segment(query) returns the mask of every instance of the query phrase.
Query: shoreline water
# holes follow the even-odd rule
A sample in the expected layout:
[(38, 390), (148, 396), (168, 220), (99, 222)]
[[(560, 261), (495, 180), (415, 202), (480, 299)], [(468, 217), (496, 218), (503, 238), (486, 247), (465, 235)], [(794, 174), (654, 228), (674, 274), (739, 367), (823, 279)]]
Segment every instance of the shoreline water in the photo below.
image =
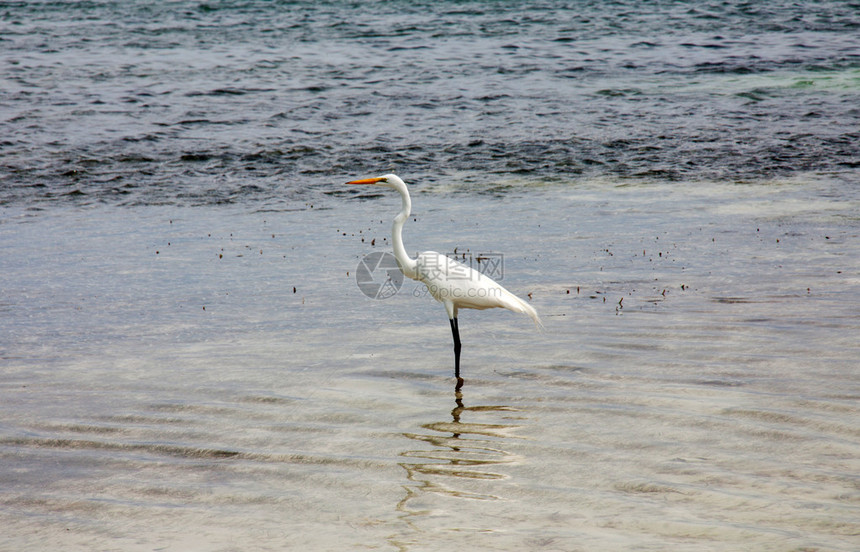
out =
[(72, 549), (314, 548), (440, 549), (458, 543), (485, 549), (698, 549), (719, 550), (852, 549), (857, 532), (857, 319), (853, 307), (860, 292), (858, 197), (833, 196), (825, 180), (774, 185), (715, 185), (690, 189), (669, 184), (522, 187), (498, 196), (419, 190), (403, 236), (408, 249), (495, 251), (505, 254), (504, 286), (533, 300), (547, 328), (537, 333), (528, 319), (504, 311), (464, 312), (461, 318), (465, 388), (455, 393), (449, 335), (443, 307), (404, 288), (384, 302), (367, 299), (356, 286), (353, 271), (363, 255), (386, 245), (397, 197), (338, 197), (302, 211), (260, 212), (254, 206), (122, 208), (103, 206), (39, 212), (3, 208), (0, 243), (4, 251), (0, 454), (5, 465), (0, 498), (4, 547), (54, 546)]

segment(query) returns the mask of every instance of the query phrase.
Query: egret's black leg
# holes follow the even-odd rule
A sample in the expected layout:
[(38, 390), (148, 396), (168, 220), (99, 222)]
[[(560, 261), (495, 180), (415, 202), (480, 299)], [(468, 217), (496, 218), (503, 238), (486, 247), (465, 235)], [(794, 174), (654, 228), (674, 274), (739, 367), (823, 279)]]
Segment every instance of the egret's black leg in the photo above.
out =
[(458, 320), (456, 317), (450, 320), (454, 343), (455, 363), (455, 377), (460, 381), (460, 357), (461, 345), (459, 333)]

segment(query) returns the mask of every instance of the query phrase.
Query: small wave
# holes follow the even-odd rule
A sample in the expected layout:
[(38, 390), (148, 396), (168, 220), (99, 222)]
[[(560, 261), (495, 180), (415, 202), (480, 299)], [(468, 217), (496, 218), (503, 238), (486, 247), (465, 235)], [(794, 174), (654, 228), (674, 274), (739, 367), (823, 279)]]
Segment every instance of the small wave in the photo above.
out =
[(616, 97), (635, 96), (640, 95), (643, 93), (641, 90), (633, 88), (625, 88), (623, 89), (602, 89), (595, 92), (595, 94), (602, 96)]
[(730, 47), (726, 44), (716, 43), (703, 43), (701, 44), (686, 42), (680, 44), (680, 46), (687, 48), (693, 48), (716, 49), (726, 49)]
[(626, 493), (639, 494), (656, 494), (681, 493), (681, 491), (671, 486), (656, 483), (644, 482), (627, 482), (615, 484), (615, 489)]
[(180, 160), (184, 162), (203, 162), (211, 160), (214, 156), (210, 154), (204, 153), (185, 153), (180, 156)]
[(218, 460), (244, 460), (268, 463), (284, 463), (334, 465), (344, 464), (365, 467), (376, 465), (375, 461), (331, 456), (317, 456), (299, 453), (276, 453), (249, 451), (215, 447), (202, 447), (170, 443), (115, 442), (94, 440), (40, 437), (0, 438), (0, 446), (76, 450), (84, 450), (88, 449), (121, 452), (145, 453), (157, 456), (168, 456), (191, 459)]
[(241, 402), (244, 402), (254, 404), (289, 405), (291, 405), (300, 399), (296, 397), (286, 397), (270, 395), (250, 395), (237, 399)]
[(744, 63), (714, 62), (709, 61), (696, 64), (693, 69), (698, 73), (729, 74), (744, 75), (757, 73), (765, 71), (763, 69), (757, 68), (748, 64)]
[(123, 443), (89, 440), (52, 438), (0, 439), (0, 444), (7, 446), (16, 446), (63, 449), (91, 449), (142, 452), (194, 458), (225, 458), (242, 457), (243, 453), (235, 450), (204, 448), (168, 444), (148, 443)]
[(247, 94), (270, 92), (274, 91), (276, 89), (266, 88), (249, 88), (227, 87), (204, 91), (193, 91), (186, 93), (186, 97), (211, 96), (217, 97), (220, 96), (243, 96)]

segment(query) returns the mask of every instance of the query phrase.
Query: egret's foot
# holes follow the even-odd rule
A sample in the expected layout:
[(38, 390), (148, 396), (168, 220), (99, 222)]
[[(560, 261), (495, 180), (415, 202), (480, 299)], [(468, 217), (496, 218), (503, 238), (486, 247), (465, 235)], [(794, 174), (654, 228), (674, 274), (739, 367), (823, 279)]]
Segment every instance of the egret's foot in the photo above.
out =
[(462, 377), (456, 376), (456, 382), (455, 391), (459, 391), (463, 386), (464, 384), (464, 380)]

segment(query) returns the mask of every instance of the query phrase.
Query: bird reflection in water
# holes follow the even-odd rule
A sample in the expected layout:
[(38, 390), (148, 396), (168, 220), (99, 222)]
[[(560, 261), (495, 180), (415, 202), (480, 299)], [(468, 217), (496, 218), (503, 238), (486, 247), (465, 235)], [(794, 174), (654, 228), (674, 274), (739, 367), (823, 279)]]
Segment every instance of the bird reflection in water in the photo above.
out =
[[(399, 464), (406, 472), (409, 484), (403, 485), (407, 495), (397, 504), (397, 510), (409, 516), (426, 515), (427, 511), (409, 504), (429, 496), (424, 493), (436, 493), (465, 499), (494, 500), (502, 498), (492, 489), (497, 486), (486, 482), (507, 479), (507, 475), (494, 470), (498, 465), (515, 462), (516, 456), (504, 449), (506, 440), (516, 438), (510, 434), (518, 425), (502, 423), (481, 423), (464, 421), (472, 415), (518, 412), (514, 408), (507, 406), (465, 406), (462, 389), (463, 380), (459, 380), (454, 393), (456, 407), (451, 412), (451, 421), (434, 422), (422, 425), (426, 433), (403, 433), (406, 438), (428, 444), (433, 448), (403, 451), (401, 456), (407, 459)], [(509, 419), (513, 416), (505, 415), (502, 419)]]

